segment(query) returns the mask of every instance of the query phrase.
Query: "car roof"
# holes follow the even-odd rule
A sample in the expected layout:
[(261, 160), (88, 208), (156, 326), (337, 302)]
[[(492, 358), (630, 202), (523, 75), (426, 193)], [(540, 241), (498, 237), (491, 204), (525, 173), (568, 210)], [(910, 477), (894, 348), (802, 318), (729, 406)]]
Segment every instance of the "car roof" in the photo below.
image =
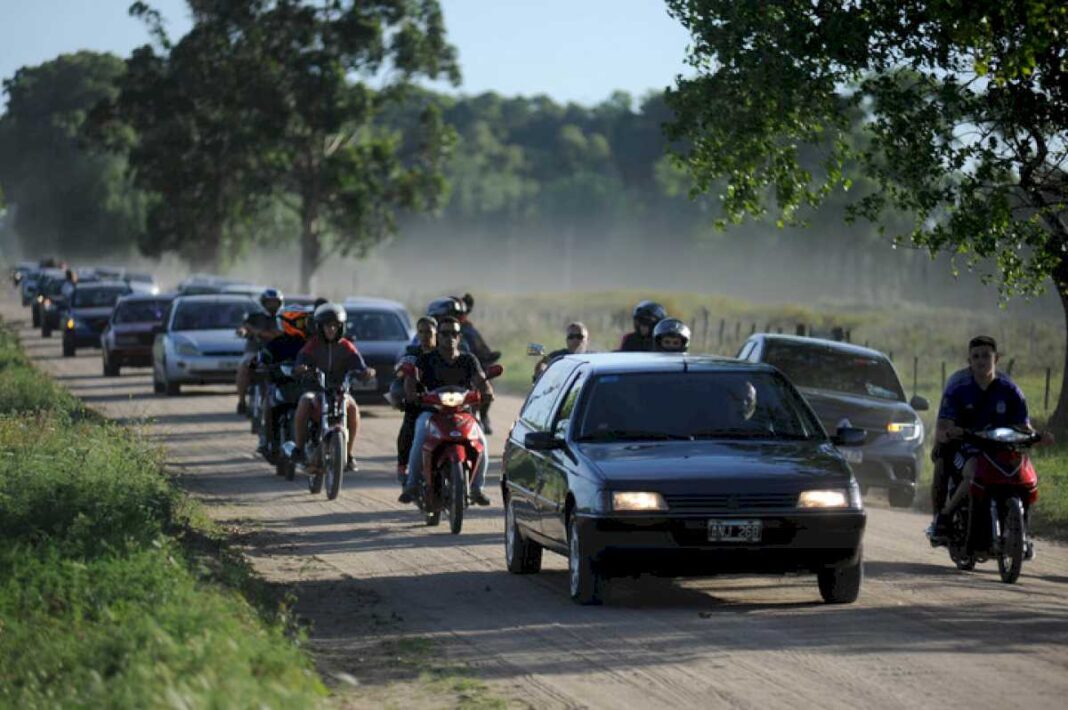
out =
[(121, 298), (120, 302), (134, 302), (173, 301), (178, 295), (174, 293), (154, 294), (136, 291)]
[(123, 281), (107, 280), (95, 280), (82, 283), (78, 283), (74, 285), (74, 289), (77, 290), (82, 288), (87, 289), (130, 289), (129, 284)]
[(845, 342), (827, 339), (782, 334), (758, 333), (753, 337), (759, 337), (769, 342), (775, 341), (792, 343), (801, 346), (809, 346), (832, 349), (848, 354), (888, 359), (887, 355), (877, 350)]
[(344, 300), (342, 304), (346, 309), (381, 309), (398, 310), (406, 312), (406, 307), (400, 302), (388, 299), (373, 297), (349, 297)]
[(768, 365), (712, 355), (661, 353), (600, 353), (574, 354), (565, 356), (560, 360), (586, 363), (594, 374), (610, 374), (657, 372), (777, 372), (774, 368)]
[(241, 294), (229, 293), (215, 293), (212, 294), (180, 295), (175, 298), (175, 303), (200, 303), (247, 302), (258, 306), (254, 300), (247, 296)]

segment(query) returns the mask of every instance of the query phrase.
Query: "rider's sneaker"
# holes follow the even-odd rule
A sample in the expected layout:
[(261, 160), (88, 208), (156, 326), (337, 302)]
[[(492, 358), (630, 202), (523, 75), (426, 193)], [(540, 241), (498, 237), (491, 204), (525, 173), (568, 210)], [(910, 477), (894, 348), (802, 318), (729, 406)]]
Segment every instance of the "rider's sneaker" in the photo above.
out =
[(247, 415), (248, 411), (247, 403), (243, 400), (239, 400), (237, 404), (236, 411), (237, 414), (242, 416)]
[(347, 459), (345, 469), (348, 472), (356, 472), (359, 470), (354, 457), (350, 455)]
[(306, 463), (305, 454), (302, 448), (294, 446), (291, 453), (290, 457), (291, 461), (295, 464), (302, 464)]
[(261, 443), (256, 449), (256, 453), (264, 457), (268, 457), (270, 453), (268, 447), (265, 443)]
[(398, 483), (403, 487), (406, 481), (407, 477), (407, 464), (398, 464), (396, 472), (397, 478)]
[(491, 504), (490, 499), (479, 489), (472, 489), (470, 495), (471, 501), (480, 506), (487, 506)]
[(1029, 540), (1025, 542), (1024, 561), (1033, 561), (1036, 556), (1036, 551), (1035, 546), (1033, 541)]
[(406, 490), (400, 494), (398, 498), (398, 502), (405, 504), (413, 503), (414, 499), (414, 495), (413, 495)]
[(933, 548), (947, 543), (949, 534), (949, 526), (945, 516), (941, 514), (937, 514), (930, 525), (925, 532)]

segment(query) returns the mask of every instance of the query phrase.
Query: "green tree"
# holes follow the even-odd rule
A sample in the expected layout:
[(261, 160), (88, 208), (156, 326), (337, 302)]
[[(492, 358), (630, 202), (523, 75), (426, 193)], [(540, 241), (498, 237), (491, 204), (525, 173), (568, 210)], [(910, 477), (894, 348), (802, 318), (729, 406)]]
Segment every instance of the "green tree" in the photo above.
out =
[[(1051, 279), (1068, 314), (1068, 233), (1065, 208), (1068, 189), (1064, 168), (1068, 153), (1068, 5), (1042, 0), (958, 0), (903, 3), (883, 0), (849, 3), (798, 0), (740, 3), (729, 0), (668, 0), (669, 11), (693, 34), (689, 60), (697, 75), (681, 80), (666, 98), (677, 113), (668, 135), (689, 141), (681, 155), (692, 175), (697, 193), (720, 188), (726, 223), (769, 214), (784, 223), (799, 222), (803, 208), (818, 205), (860, 176), (872, 180), (876, 188), (850, 201), (848, 215), (877, 223), (891, 237), (932, 250), (951, 252), (1000, 287), (1003, 296), (1037, 293)], [(1068, 388), (1062, 388), (1052, 425), (1068, 430)], [(863, 116), (861, 140), (851, 140), (858, 113)], [(805, 159), (815, 145), (821, 158), (817, 168)]]
[(27, 253), (59, 253), (76, 256), (94, 256), (125, 251), (132, 247), (144, 221), (145, 197), (127, 178), (125, 151), (103, 152), (92, 150), (81, 140), (81, 130), (89, 111), (100, 101), (116, 95), (116, 83), (124, 74), (123, 60), (112, 55), (85, 51), (61, 56), (38, 66), (24, 67), (3, 84), (9, 100), (6, 113), (0, 119), (0, 184), (9, 204), (15, 206), (13, 227)]
[(253, 1), (219, 4), (221, 8), (238, 5), (243, 9), (231, 20), (244, 52), (256, 57), (261, 90), (249, 109), (270, 119), (270, 129), (261, 133), (261, 145), (275, 189), (298, 198), (301, 229), (300, 288), (309, 290), (315, 270), (332, 254), (361, 253), (396, 230), (396, 211), (432, 209), (447, 192), (439, 166), (449, 150), (452, 138), (434, 104), (421, 105), (415, 131), (402, 133), (380, 120), (386, 110), (409, 96), (416, 77), (459, 79), (454, 49), (446, 42), (442, 15), (437, 0), (305, 3), (297, 0)]

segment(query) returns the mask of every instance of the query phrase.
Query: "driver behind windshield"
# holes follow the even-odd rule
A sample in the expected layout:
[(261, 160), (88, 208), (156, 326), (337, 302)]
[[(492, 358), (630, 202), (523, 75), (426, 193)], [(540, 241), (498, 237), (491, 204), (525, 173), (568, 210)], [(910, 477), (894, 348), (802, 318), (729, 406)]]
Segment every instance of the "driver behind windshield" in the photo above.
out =
[[(995, 427), (1013, 427), (1032, 432), (1026, 402), (1023, 393), (1007, 374), (997, 371), (999, 356), (994, 338), (980, 335), (972, 339), (968, 347), (969, 368), (956, 372), (948, 381), (941, 401), (936, 429), (936, 446), (933, 456), (935, 463), (932, 484), (932, 499), (935, 517), (927, 533), (933, 542), (943, 542), (948, 532), (949, 522), (953, 513), (967, 498), (975, 473), (979, 451), (974, 447), (961, 441), (965, 430), (977, 431)], [(961, 482), (955, 489), (952, 499), (946, 502), (949, 478), (952, 470), (961, 471)]]
[[(492, 401), (493, 391), (477, 358), (472, 353), (460, 352), (461, 325), (458, 319), (446, 315), (438, 320), (436, 349), (419, 355), (415, 364), (414, 373), (405, 378), (405, 395), (408, 402), (417, 402), (419, 384), (428, 392), (444, 387), (481, 390), (483, 401)], [(425, 410), (418, 417), (409, 459), (407, 475), (404, 490), (399, 499), (401, 503), (412, 503), (417, 489), (417, 476), (422, 474), (422, 450), (426, 435), (427, 426), (433, 414), (433, 410)], [(482, 444), (483, 455), (479, 457), (478, 469), (472, 485), (471, 498), (476, 504), (485, 506), (491, 503), (483, 490), (488, 465), (488, 444), (481, 426), (476, 420), (475, 430)]]

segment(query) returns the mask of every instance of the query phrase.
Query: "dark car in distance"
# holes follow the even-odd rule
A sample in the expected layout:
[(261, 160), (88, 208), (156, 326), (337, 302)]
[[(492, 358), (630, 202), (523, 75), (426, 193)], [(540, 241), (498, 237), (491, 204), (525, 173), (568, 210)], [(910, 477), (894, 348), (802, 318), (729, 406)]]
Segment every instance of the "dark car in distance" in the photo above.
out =
[(152, 367), (152, 348), (156, 333), (161, 327), (173, 296), (135, 293), (120, 298), (101, 336), (103, 375), (109, 377), (120, 376), (122, 367)]
[(376, 370), (377, 376), (368, 382), (353, 385), (353, 395), (373, 395), (372, 402), (383, 403), (382, 397), (388, 392), (392, 379), (390, 375), (396, 363), (414, 336), (412, 321), (404, 305), (392, 300), (368, 297), (350, 297), (343, 302), (347, 316), (346, 333), (355, 343), (367, 364)]
[(568, 557), (570, 595), (579, 603), (599, 603), (607, 578), (648, 573), (667, 577), (742, 572), (814, 572), (824, 601), (847, 604), (858, 597), (862, 576), (861, 542), (866, 519), (857, 484), (834, 443), (857, 443), (865, 434), (855, 429), (841, 429), (832, 441), (795, 388), (772, 367), (706, 356), (616, 353), (566, 356), (554, 362), (534, 385), (510, 433), (503, 457), (502, 489), (506, 518), (505, 554), (509, 571), (520, 574), (540, 571), (543, 547)]
[(101, 347), (101, 335), (109, 322), (116, 304), (120, 298), (131, 293), (130, 286), (124, 282), (99, 281), (76, 285), (69, 292), (68, 302), (61, 316), (63, 328), (62, 353), (64, 357), (74, 357), (78, 347)]
[(911, 507), (915, 496), (915, 488), (923, 463), (924, 426), (916, 412), (928, 409), (928, 400), (917, 396), (907, 399), (899, 378), (889, 358), (879, 351), (842, 342), (806, 337), (759, 333), (750, 337), (739, 352), (739, 359), (770, 364), (778, 369), (798, 388), (827, 430), (832, 430), (843, 423), (866, 430), (867, 436), (864, 446), (841, 449), (864, 492), (868, 487), (887, 488), (889, 503), (895, 507)]

